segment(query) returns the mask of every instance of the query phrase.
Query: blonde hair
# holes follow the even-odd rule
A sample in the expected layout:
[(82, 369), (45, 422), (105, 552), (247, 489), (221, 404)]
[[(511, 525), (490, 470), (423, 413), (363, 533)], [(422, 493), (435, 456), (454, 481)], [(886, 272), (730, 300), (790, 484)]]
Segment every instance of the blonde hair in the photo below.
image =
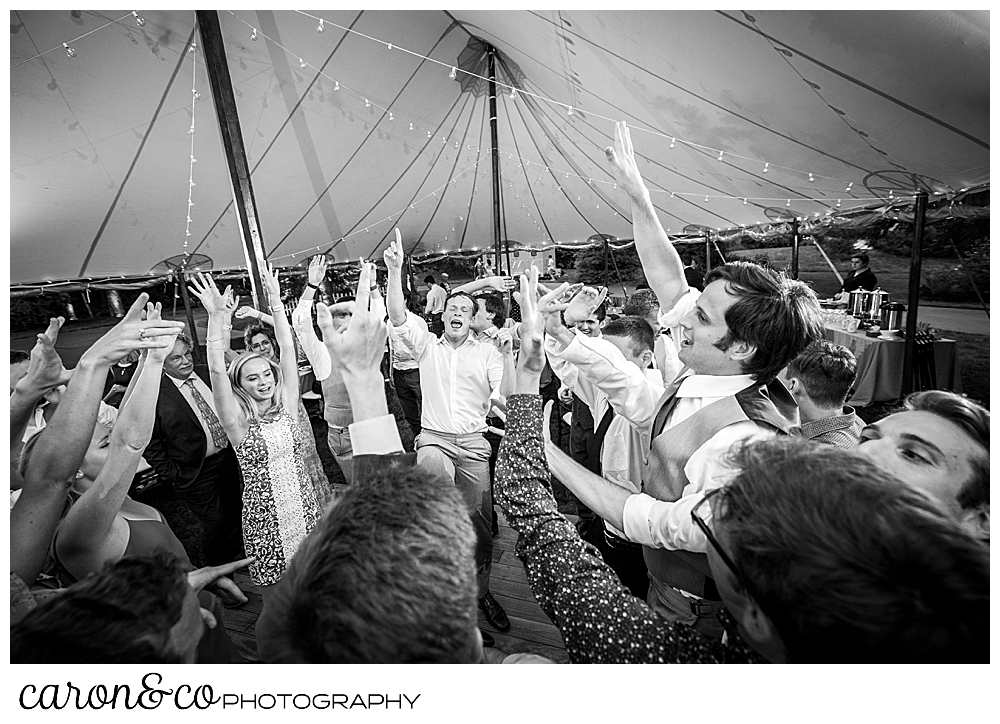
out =
[(260, 420), (261, 414), (254, 399), (240, 386), (240, 375), (243, 367), (248, 362), (255, 359), (261, 359), (269, 365), (275, 378), (275, 387), (271, 399), (271, 405), (265, 413), (277, 410), (281, 405), (281, 395), (283, 379), (279, 365), (267, 357), (259, 353), (247, 352), (240, 355), (233, 361), (228, 370), (228, 374), (233, 391), (240, 406), (249, 419)]

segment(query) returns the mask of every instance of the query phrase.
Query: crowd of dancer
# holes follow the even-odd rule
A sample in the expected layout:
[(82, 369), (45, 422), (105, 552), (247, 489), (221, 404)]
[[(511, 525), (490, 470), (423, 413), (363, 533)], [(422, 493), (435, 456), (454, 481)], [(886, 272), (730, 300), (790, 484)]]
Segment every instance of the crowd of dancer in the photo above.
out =
[[(702, 276), (678, 255), (660, 224), (635, 161), (627, 126), (620, 123), (606, 161), (631, 205), (636, 246), (651, 288), (635, 292), (619, 315), (607, 313), (603, 289), (540, 281), (537, 267), (515, 283), (489, 274), (459, 288), (434, 279), (422, 311), (405, 293), (400, 232), (382, 256), (387, 272), (384, 297), (374, 264), (362, 261), (356, 293), (327, 305), (316, 300), (327, 273), (324, 256), (310, 261), (307, 286), (288, 320), (277, 269), (262, 270), (268, 310), (244, 308), (203, 273), (190, 286), (208, 313), (207, 369), (196, 369), (183, 323), (166, 321), (145, 295), (67, 371), (55, 347), (62, 319), (53, 320), (28, 357), (11, 355), (11, 661), (53, 663), (240, 662), (223, 624), (226, 610), (248, 600), (230, 576), (245, 566), (264, 602), (255, 633), (259, 660), (274, 663), (538, 663), (539, 655), (504, 655), (477, 622), (477, 607), (499, 632), (513, 625), (490, 589), (497, 507), (519, 536), (516, 549), (536, 600), (561, 633), (571, 662), (980, 662), (989, 660), (989, 411), (951, 391), (910, 394), (899, 411), (867, 426), (846, 403), (858, 369), (851, 351), (822, 340), (820, 304), (808, 286), (750, 262), (728, 263)], [(203, 531), (204, 568), (196, 568), (159, 510), (128, 496), (132, 479), (147, 464), (196, 515)], [(322, 469), (298, 381), (305, 361), (321, 385), (329, 449), (348, 484), (335, 492)], [(571, 407), (569, 453), (551, 439), (551, 410), (560, 399)], [(386, 368), (415, 442), (408, 453), (387, 400)], [(245, 330), (246, 350), (229, 348), (234, 318), (258, 320)], [(127, 379), (114, 369), (124, 360), (135, 368)]]

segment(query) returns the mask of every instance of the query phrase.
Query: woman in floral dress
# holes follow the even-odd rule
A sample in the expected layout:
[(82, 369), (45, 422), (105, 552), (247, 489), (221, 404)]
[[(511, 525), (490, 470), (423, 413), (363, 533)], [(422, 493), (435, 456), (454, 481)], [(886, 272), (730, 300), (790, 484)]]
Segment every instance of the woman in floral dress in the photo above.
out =
[[(243, 530), (246, 552), (257, 559), (250, 567), (251, 580), (263, 591), (266, 605), (268, 587), (276, 583), (306, 535), (316, 526), (322, 514), (316, 488), (304, 465), (306, 443), (299, 428), (297, 368), (290, 324), (283, 313), (274, 313), (276, 336), (280, 352), (280, 365), (258, 353), (244, 353), (232, 362), (227, 375), (224, 354), (223, 334), (233, 307), (230, 288), (222, 295), (209, 275), (201, 274), (192, 283), (191, 291), (201, 300), (209, 315), (207, 353), (214, 397), (220, 421), (237, 455), (244, 478), (243, 509)], [(271, 311), (281, 311), (280, 289), (276, 272), (269, 269), (261, 273), (268, 294)]]

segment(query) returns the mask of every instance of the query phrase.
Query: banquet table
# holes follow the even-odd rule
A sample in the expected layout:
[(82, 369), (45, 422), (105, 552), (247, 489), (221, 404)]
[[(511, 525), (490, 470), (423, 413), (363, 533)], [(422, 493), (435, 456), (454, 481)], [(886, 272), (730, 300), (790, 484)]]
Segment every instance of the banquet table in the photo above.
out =
[[(849, 349), (858, 358), (857, 377), (852, 395), (847, 403), (856, 407), (863, 407), (874, 402), (898, 400), (902, 395), (902, 373), (905, 343), (902, 337), (891, 340), (868, 337), (863, 331), (851, 332), (828, 325), (825, 329), (825, 338)], [(948, 390), (961, 393), (960, 371), (957, 362), (957, 344), (955, 340), (941, 339), (933, 341), (936, 378), (936, 389)]]

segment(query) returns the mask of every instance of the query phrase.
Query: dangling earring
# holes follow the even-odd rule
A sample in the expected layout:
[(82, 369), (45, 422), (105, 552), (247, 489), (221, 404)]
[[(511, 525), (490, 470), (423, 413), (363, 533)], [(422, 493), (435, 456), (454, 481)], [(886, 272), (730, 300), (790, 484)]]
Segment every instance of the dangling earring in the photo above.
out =
[(84, 478), (85, 474), (82, 470), (78, 470), (75, 476), (75, 479), (79, 479)]

